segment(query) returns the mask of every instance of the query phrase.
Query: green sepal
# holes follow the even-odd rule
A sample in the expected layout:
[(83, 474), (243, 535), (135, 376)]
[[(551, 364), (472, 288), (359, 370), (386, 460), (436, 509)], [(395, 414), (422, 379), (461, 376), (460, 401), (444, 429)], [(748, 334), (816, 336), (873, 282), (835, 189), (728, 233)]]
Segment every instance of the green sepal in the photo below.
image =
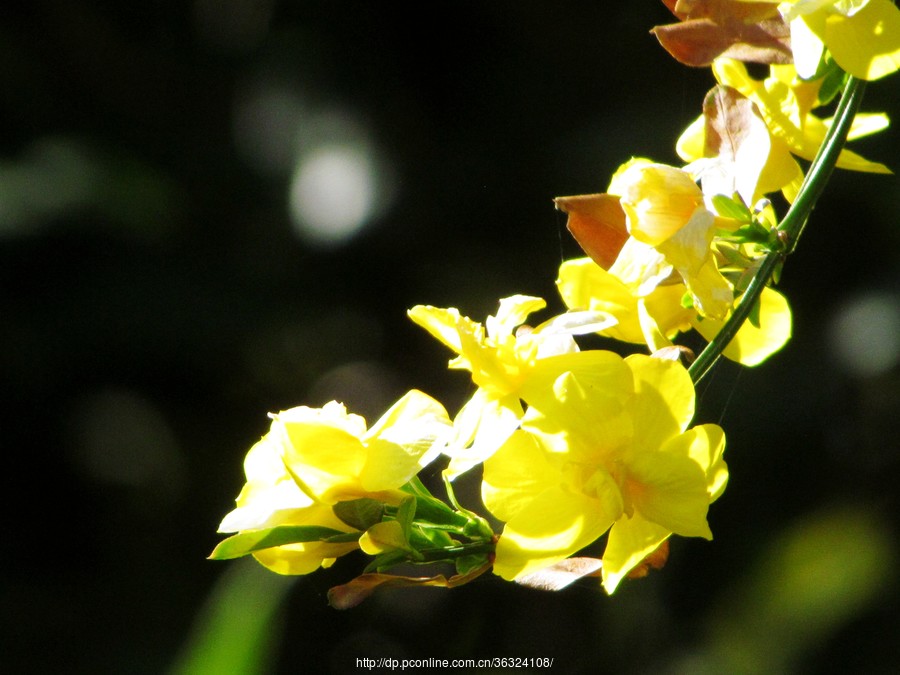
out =
[(271, 528), (241, 532), (226, 539), (219, 543), (210, 555), (208, 559), (223, 560), (237, 558), (248, 554), (254, 551), (290, 544), (323, 541), (331, 543), (339, 543), (357, 540), (361, 532), (347, 533), (321, 526), (278, 526)]
[(772, 284), (777, 285), (780, 281), (784, 263), (784, 260), (780, 260), (774, 268), (771, 281)]
[(725, 233), (725, 237), (730, 240), (742, 243), (751, 243), (763, 245), (767, 248), (771, 248), (773, 235), (771, 230), (754, 221), (744, 225), (730, 233)]
[(713, 196), (712, 201), (713, 207), (720, 216), (734, 219), (744, 223), (750, 223), (753, 219), (752, 211), (738, 198), (729, 197), (723, 194)]
[(412, 539), (414, 544), (417, 549), (432, 548), (444, 548), (453, 546), (457, 543), (445, 530), (428, 527), (422, 527), (420, 522), (416, 524), (420, 526), (415, 529)]
[(488, 563), (490, 559), (488, 555), (484, 554), (471, 554), (457, 557), (454, 561), (457, 573), (461, 575), (467, 574), (479, 568)]
[(427, 522), (434, 525), (448, 527), (457, 529), (464, 527), (468, 520), (466, 516), (453, 510), (444, 503), (433, 497), (429, 498), (418, 498), (416, 513), (418, 520)]
[(385, 510), (385, 505), (379, 501), (368, 497), (354, 500), (338, 502), (332, 506), (332, 511), (344, 523), (357, 530), (365, 530), (377, 523), (382, 521)]
[(399, 549), (394, 549), (381, 554), (375, 557), (365, 568), (363, 573), (382, 572), (396, 565), (404, 562), (408, 560), (410, 556), (410, 552)]
[(833, 58), (830, 52), (826, 49), (823, 53), (815, 73), (808, 81), (822, 80), (817, 95), (816, 107), (820, 106), (824, 106), (831, 102), (843, 89), (846, 83), (848, 75), (837, 63)]
[(419, 497), (429, 498), (433, 499), (434, 497), (424, 484), (422, 482), (417, 475), (412, 477), (409, 481), (400, 488), (401, 491), (406, 492), (414, 496)]
[(396, 511), (395, 520), (401, 525), (404, 537), (409, 542), (411, 527), (416, 514), (417, 499), (411, 496), (403, 498)]
[(688, 309), (693, 309), (694, 305), (693, 295), (688, 291), (682, 295), (680, 302), (681, 307)]
[(753, 305), (747, 318), (751, 325), (758, 329), (760, 328), (761, 324), (760, 316), (761, 306), (761, 299), (757, 298)]

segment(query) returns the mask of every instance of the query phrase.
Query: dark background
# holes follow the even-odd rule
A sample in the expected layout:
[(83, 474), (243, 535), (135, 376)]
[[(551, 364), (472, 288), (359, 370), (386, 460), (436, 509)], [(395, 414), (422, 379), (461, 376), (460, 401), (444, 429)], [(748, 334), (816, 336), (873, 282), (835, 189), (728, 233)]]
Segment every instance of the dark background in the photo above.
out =
[[(610, 599), (590, 580), (554, 595), (520, 588), (488, 575), (457, 591), (384, 592), (354, 610), (339, 612), (326, 606), (326, 589), (353, 576), (361, 564), (353, 555), (325, 571), (290, 582), (248, 564), (204, 560), (220, 538), (214, 531), (243, 484), (242, 455), (267, 428), (266, 412), (339, 399), (372, 422), (407, 388), (422, 388), (455, 412), (471, 390), (465, 375), (444, 370), (449, 353), (405, 318), (414, 303), (454, 306), (479, 321), (514, 292), (539, 295), (560, 311), (553, 283), (559, 261), (579, 254), (550, 198), (603, 190), (616, 166), (636, 154), (675, 164), (674, 139), (697, 114), (712, 76), (671, 61), (647, 30), (671, 18), (660, 2), (438, 2), (420, 6), (383, 2), (245, 0), (131, 3), (41, 0), (0, 9), (0, 439), (3, 461), (3, 545), (0, 566), (0, 669), (4, 672), (251, 672), (251, 665), (218, 667), (202, 645), (239, 651), (266, 615), (258, 661), (270, 672), (355, 672), (356, 658), (554, 657), (552, 672), (893, 672), (900, 664), (897, 570), (900, 287), (900, 195), (896, 178), (837, 172), (781, 282), (794, 310), (794, 338), (786, 350), (755, 370), (724, 363), (701, 389), (697, 422), (720, 422), (727, 431), (731, 484), (709, 513), (715, 541), (674, 540), (669, 565), (645, 581), (627, 583)], [(304, 235), (288, 196), (310, 152), (337, 145), (374, 152), (379, 188), (368, 224), (354, 236), (324, 245)], [(863, 155), (897, 167), (900, 137), (895, 129), (855, 145)], [(897, 76), (870, 86), (864, 108), (897, 113)]]

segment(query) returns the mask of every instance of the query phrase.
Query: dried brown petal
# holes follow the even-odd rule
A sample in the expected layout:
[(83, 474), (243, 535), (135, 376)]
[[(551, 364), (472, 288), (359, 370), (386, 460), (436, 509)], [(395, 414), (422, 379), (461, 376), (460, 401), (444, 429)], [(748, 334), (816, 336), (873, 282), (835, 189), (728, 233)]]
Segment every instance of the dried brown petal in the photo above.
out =
[(479, 576), (490, 568), (491, 564), (487, 563), (463, 575), (454, 575), (448, 578), (442, 574), (429, 577), (411, 577), (379, 573), (371, 573), (363, 574), (342, 585), (332, 587), (327, 594), (329, 604), (336, 609), (348, 609), (356, 606), (370, 596), (376, 589), (383, 588), (419, 587), (427, 586), (451, 588), (465, 584)]
[(617, 196), (606, 194), (592, 194), (557, 198), (553, 201), (558, 209), (568, 214), (567, 227), (586, 254), (604, 269), (608, 269), (615, 261), (629, 235), (626, 226), (626, 216)]
[(599, 576), (602, 563), (600, 559), (585, 557), (576, 557), (567, 559), (516, 580), (518, 584), (541, 590), (554, 591), (561, 590), (577, 580), (587, 576)]
[(662, 568), (666, 564), (669, 553), (669, 542), (667, 538), (660, 546), (647, 556), (636, 566), (628, 573), (627, 578), (634, 579), (646, 577), (651, 569), (658, 570)]
[(652, 30), (664, 48), (678, 61), (690, 66), (701, 67), (709, 65), (716, 57), (725, 56), (743, 61), (784, 64), (792, 61), (789, 32), (789, 27), (780, 16), (772, 3), (749, 3), (732, 0), (680, 0), (674, 4), (669, 0), (662, 0), (682, 22), (658, 26)]

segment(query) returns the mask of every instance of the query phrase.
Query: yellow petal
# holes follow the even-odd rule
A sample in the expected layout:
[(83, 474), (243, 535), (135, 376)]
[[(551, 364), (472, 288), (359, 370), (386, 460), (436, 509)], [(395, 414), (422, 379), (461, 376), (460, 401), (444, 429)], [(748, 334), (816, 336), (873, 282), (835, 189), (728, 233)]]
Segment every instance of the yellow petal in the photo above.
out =
[(608, 312), (618, 320), (617, 324), (603, 331), (602, 334), (622, 341), (641, 344), (644, 340), (637, 312), (637, 300), (621, 280), (602, 268), (588, 257), (565, 261), (559, 268), (557, 287), (562, 298), (567, 307), (574, 310), (583, 309)]
[(331, 544), (319, 542), (289, 545), (253, 552), (253, 556), (258, 562), (272, 571), (284, 575), (301, 575), (311, 573), (322, 567), (328, 567), (335, 558), (354, 550), (359, 547), (356, 542), (337, 544)]
[(489, 316), (486, 321), (487, 335), (492, 338), (504, 337), (512, 335), (517, 327), (523, 324), (531, 313), (538, 311), (546, 306), (546, 302), (539, 297), (517, 295), (501, 299), (497, 316)]
[[(757, 365), (782, 348), (790, 337), (792, 328), (791, 311), (785, 298), (774, 289), (765, 288), (760, 297), (760, 328), (754, 327), (750, 321), (746, 321), (723, 353), (728, 358), (747, 366)], [(721, 330), (723, 322), (710, 319), (694, 322), (694, 328), (709, 341)]]
[(706, 121), (705, 117), (701, 115), (691, 123), (688, 127), (681, 135), (676, 143), (676, 151), (680, 158), (687, 163), (695, 161), (704, 157), (705, 139), (705, 129)]
[(652, 353), (673, 346), (673, 342), (668, 338), (656, 320), (649, 311), (647, 303), (644, 298), (639, 298), (637, 309), (640, 323), (645, 342)]
[(606, 454), (624, 445), (635, 431), (625, 406), (632, 396), (634, 385), (632, 373), (621, 358), (612, 354), (618, 361), (606, 363), (592, 372), (587, 369), (580, 371), (577, 376), (571, 372), (566, 372), (555, 381), (550, 391), (541, 396), (536, 393), (530, 399), (531, 406), (523, 419), (522, 428), (539, 433), (550, 443), (559, 442), (559, 452), (567, 451), (576, 457), (573, 461), (602, 462)]
[(608, 537), (606, 548), (603, 555), (602, 582), (607, 593), (612, 594), (620, 583), (633, 568), (660, 546), (671, 534), (666, 528), (643, 518), (636, 512), (632, 518), (622, 518), (613, 525)]
[(510, 436), (506, 443), (485, 462), (481, 493), (483, 501), (488, 510), (500, 520), (508, 521), (514, 518), (538, 495), (547, 490), (559, 485), (562, 479), (558, 463), (553, 463), (543, 448), (538, 437), (523, 431), (517, 431)]
[(721, 428), (713, 424), (707, 424), (694, 427), (668, 442), (663, 449), (664, 452), (691, 459), (699, 466), (706, 476), (707, 480), (707, 492), (710, 503), (719, 497), (724, 490), (728, 479), (728, 470), (723, 458), (723, 454), (725, 446), (725, 435)]
[(444, 309), (431, 306), (418, 305), (408, 310), (408, 316), (417, 324), (424, 328), (434, 337), (458, 354), (463, 350), (460, 341), (460, 329), (474, 332), (475, 328), (474, 322), (460, 315), (459, 311), (454, 308)]
[(568, 557), (600, 537), (612, 524), (619, 515), (606, 513), (599, 501), (558, 487), (554, 487), (540, 494), (519, 512), (516, 517), (507, 523), (497, 542), (493, 571), (504, 579), (510, 580), (533, 573)]
[(900, 69), (900, 10), (889, 0), (870, 0), (860, 11), (851, 16), (836, 14), (828, 16), (824, 31), (824, 40), (836, 62), (846, 71), (857, 77), (867, 80), (879, 79)]
[(395, 520), (377, 523), (368, 529), (359, 539), (359, 546), (366, 554), (374, 556), (389, 550), (400, 549), (406, 549), (409, 545), (403, 534), (403, 529), (400, 523)]
[(640, 163), (628, 165), (616, 178), (616, 192), (610, 192), (621, 196), (620, 203), (626, 213), (628, 230), (633, 237), (643, 243), (656, 246), (668, 239), (680, 230), (703, 204), (703, 194), (689, 173), (681, 169), (665, 165)]
[(285, 440), (283, 447), (283, 456), (286, 467), (302, 489), (316, 499), (332, 503), (338, 499), (338, 493), (346, 489), (359, 489), (357, 477), (365, 464), (367, 452), (358, 438), (341, 429), (319, 424), (289, 423), (283, 425)]
[(457, 437), (444, 451), (452, 459), (444, 473), (449, 479), (453, 480), (478, 464), (485, 462), (509, 437), (518, 426), (524, 411), (518, 396), (513, 395), (500, 398), (495, 397), (485, 389), (479, 388), (463, 406), (454, 421)]
[(609, 273), (616, 277), (627, 287), (630, 294), (636, 297), (646, 296), (650, 293), (670, 276), (672, 272), (672, 262), (668, 261), (662, 252), (655, 247), (630, 236), (626, 241), (613, 264), (609, 269)]
[[(333, 559), (358, 548), (358, 543), (354, 541), (337, 544), (318, 542), (299, 543), (265, 549), (253, 553), (254, 558), (263, 565), (276, 573), (290, 575), (308, 574), (316, 570), (321, 566), (328, 566)], [(296, 513), (294, 518), (283, 524), (298, 525), (321, 526), (345, 532), (354, 531), (337, 518), (330, 507), (317, 504)]]
[(417, 390), (411, 390), (391, 407), (364, 437), (367, 450), (365, 463), (359, 473), (360, 482), (365, 490), (373, 492), (397, 489), (404, 484), (422, 468), (439, 455), (445, 442), (451, 438), (452, 425), (442, 405), (432, 398)]
[(805, 79), (811, 79), (815, 74), (824, 51), (823, 36), (825, 25), (826, 14), (822, 11), (799, 16), (790, 21), (791, 37), (791, 44), (795, 67), (799, 76)]
[(695, 391), (688, 372), (680, 363), (642, 355), (631, 355), (624, 360), (634, 375), (635, 395), (630, 402), (630, 410), (635, 428), (640, 431), (640, 442), (647, 447), (657, 448), (686, 429), (694, 413)]
[(665, 450), (654, 452), (648, 448), (640, 449), (635, 447), (625, 461), (628, 475), (624, 491), (638, 512), (646, 519), (682, 536), (696, 536), (711, 539), (712, 535), (706, 520), (709, 502), (706, 475), (699, 465), (691, 459)]
[(890, 127), (890, 121), (888, 117), (885, 113), (859, 113), (854, 118), (848, 136), (848, 140), (852, 140), (876, 133)]

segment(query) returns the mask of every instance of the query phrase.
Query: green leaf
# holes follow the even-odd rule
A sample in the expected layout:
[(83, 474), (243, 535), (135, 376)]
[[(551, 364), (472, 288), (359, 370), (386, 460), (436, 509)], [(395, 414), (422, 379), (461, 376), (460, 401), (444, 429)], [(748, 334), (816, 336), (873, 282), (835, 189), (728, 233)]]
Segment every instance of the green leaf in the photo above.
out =
[[(289, 544), (330, 540), (334, 537), (344, 538), (349, 534), (331, 528), (316, 526), (280, 526), (272, 528), (241, 532), (226, 539), (218, 544), (209, 557), (211, 559), (222, 560), (238, 558), (254, 551)], [(350, 541), (359, 537), (359, 533), (349, 533), (352, 537)]]
[(359, 530), (365, 530), (377, 523), (382, 521), (385, 507), (383, 503), (377, 500), (369, 498), (361, 498), (361, 499), (339, 502), (333, 505), (332, 510), (337, 517), (349, 526)]
[(752, 221), (752, 214), (750, 210), (741, 200), (733, 198), (721, 194), (713, 197), (712, 202), (716, 211), (720, 216), (734, 219), (743, 222), (748, 223)]

